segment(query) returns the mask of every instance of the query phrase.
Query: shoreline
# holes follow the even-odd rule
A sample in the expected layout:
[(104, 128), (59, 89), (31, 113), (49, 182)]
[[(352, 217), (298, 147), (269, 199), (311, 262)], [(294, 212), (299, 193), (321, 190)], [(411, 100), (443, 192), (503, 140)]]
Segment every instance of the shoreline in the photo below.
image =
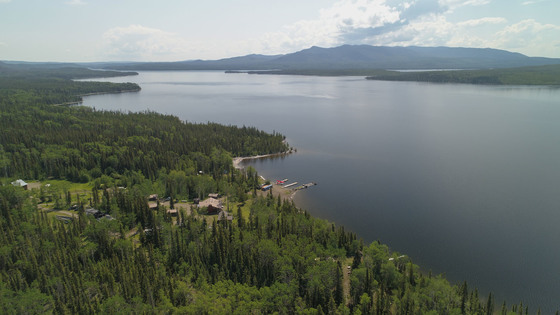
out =
[(117, 91), (97, 92), (88, 93), (84, 94), (76, 95), (81, 99), (78, 101), (74, 101), (56, 104), (52, 104), (52, 106), (70, 106), (83, 105), (83, 97), (98, 95), (113, 94), (128, 93), (137, 92), (141, 91), (141, 87), (137, 89), (123, 90)]
[(115, 91), (98, 92), (94, 92), (83, 94), (78, 95), (79, 97), (90, 96), (98, 95), (111, 94), (116, 94), (125, 93), (138, 92), (142, 90), (140, 86), (136, 89), (121, 90)]
[[(277, 157), (286, 156), (294, 152), (295, 151), (285, 151), (287, 152), (276, 153), (261, 155), (242, 157), (233, 157), (232, 161), (234, 168), (240, 170), (245, 169), (241, 165), (243, 161), (248, 160), (271, 158)], [(284, 200), (292, 201), (297, 192), (297, 190), (286, 188), (280, 185), (270, 183), (273, 185), (271, 190), (274, 196), (276, 197), (280, 196)], [(267, 194), (268, 192), (259, 191), (260, 194)]]
[(240, 157), (236, 157), (232, 158), (233, 167), (236, 169), (244, 169), (244, 167), (240, 165), (243, 161), (247, 160), (258, 159), (276, 157), (284, 156), (293, 153), (292, 151), (287, 151), (285, 152), (275, 153), (269, 154), (252, 156)]

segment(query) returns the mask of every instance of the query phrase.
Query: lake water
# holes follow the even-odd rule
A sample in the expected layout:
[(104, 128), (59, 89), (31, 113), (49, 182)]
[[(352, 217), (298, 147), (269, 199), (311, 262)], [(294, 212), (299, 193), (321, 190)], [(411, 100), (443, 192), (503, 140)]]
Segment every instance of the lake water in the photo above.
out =
[(539, 304), (545, 314), (560, 307), (560, 89), (545, 87), (494, 87), (463, 85), (368, 81), (360, 77), (319, 77), (228, 74), (221, 72), (142, 72), (139, 76), (109, 79), (114, 82), (135, 82), (141, 84), (142, 92), (85, 97), (84, 104), (99, 109), (134, 111), (150, 110), (175, 115), (189, 122), (216, 122), (225, 124), (254, 126), (269, 132), (276, 131), (284, 134), (298, 152), (285, 158), (250, 162), (265, 178), (305, 182), (316, 181), (318, 185), (296, 194), (296, 202), (315, 216), (331, 220), (355, 232), (366, 241), (380, 240), (396, 251), (407, 254), (426, 271), (445, 274), (453, 282), (467, 281), (470, 288), (477, 287), (484, 297), (491, 291), (496, 295), (496, 310), (504, 302), (529, 304), (531, 314)]

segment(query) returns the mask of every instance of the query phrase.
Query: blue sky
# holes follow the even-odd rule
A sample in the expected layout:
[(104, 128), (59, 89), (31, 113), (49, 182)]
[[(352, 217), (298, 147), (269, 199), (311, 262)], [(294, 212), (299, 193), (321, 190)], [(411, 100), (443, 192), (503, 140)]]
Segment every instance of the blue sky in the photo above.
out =
[(217, 59), (254, 53), (271, 55), (293, 52), (313, 46), (332, 47), (344, 44), (363, 44), (397, 46), (443, 46), (489, 48), (503, 49), (528, 55), (560, 58), (560, 0), (324, 0), (203, 0), (47, 0), (0, 0), (0, 60), (51, 61), (172, 61), (198, 59)]

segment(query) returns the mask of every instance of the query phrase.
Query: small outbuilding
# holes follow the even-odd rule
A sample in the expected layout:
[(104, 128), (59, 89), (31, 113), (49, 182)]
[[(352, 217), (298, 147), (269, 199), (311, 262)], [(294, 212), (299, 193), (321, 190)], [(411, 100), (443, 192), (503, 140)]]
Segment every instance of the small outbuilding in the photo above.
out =
[(21, 179), (19, 179), (13, 182), (11, 182), (11, 184), (17, 187), (21, 187), (25, 189), (26, 191), (28, 188), (28, 184), (24, 181)]

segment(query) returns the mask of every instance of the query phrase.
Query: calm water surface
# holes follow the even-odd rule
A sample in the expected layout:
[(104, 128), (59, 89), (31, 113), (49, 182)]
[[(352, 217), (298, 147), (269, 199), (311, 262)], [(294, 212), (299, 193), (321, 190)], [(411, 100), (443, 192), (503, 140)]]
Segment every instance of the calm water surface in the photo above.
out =
[(405, 253), (426, 270), (445, 274), (452, 281), (467, 281), (470, 287), (478, 286), (482, 296), (494, 291), (497, 310), (505, 299), (510, 303), (529, 303), (532, 314), (540, 304), (545, 314), (560, 308), (560, 98), (560, 90), (546, 87), (494, 87), (367, 81), (360, 77), (341, 77), (263, 76), (214, 72), (142, 72), (139, 76), (109, 79), (114, 82), (138, 82), (142, 87), (142, 92), (85, 97), (84, 104), (99, 109), (134, 111), (150, 110), (175, 115), (189, 122), (217, 122), (225, 124), (255, 126), (268, 132), (277, 131), (285, 135), (298, 152), (286, 158), (251, 162), (263, 176), (272, 179), (288, 179), (301, 182), (316, 181), (318, 185), (296, 195), (296, 203), (313, 214), (345, 226), (367, 241), (380, 240), (396, 251)]

